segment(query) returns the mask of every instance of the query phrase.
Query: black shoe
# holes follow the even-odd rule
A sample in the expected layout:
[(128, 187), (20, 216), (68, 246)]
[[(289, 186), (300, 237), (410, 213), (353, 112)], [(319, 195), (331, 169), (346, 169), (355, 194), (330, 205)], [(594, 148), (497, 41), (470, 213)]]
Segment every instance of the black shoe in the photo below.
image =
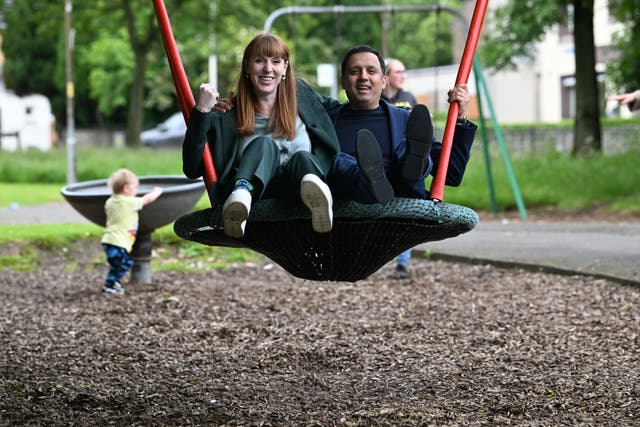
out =
[(397, 265), (395, 270), (393, 274), (392, 273), (392, 278), (399, 279), (407, 279), (411, 278), (411, 274), (405, 266), (401, 265)]
[(356, 157), (360, 173), (360, 183), (363, 189), (367, 190), (376, 203), (386, 203), (393, 199), (394, 195), (394, 191), (385, 174), (384, 166), (381, 149), (373, 133), (366, 129), (362, 129), (357, 132), (356, 149)]
[(407, 122), (406, 133), (406, 153), (402, 165), (402, 177), (409, 181), (417, 181), (422, 177), (431, 148), (433, 137), (433, 127), (430, 114), (428, 109), (425, 105), (419, 104), (413, 107)]

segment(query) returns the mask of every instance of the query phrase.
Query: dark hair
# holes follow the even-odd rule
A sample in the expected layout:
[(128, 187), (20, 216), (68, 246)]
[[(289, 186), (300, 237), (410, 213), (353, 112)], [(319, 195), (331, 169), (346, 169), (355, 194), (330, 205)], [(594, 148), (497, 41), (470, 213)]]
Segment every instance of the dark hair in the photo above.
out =
[(384, 60), (379, 52), (374, 48), (368, 45), (360, 45), (349, 49), (345, 54), (342, 61), (341, 66), (341, 74), (345, 75), (346, 71), (346, 67), (349, 60), (352, 55), (359, 53), (366, 52), (374, 54), (378, 58), (380, 65), (382, 73), (386, 72), (385, 71), (385, 64)]

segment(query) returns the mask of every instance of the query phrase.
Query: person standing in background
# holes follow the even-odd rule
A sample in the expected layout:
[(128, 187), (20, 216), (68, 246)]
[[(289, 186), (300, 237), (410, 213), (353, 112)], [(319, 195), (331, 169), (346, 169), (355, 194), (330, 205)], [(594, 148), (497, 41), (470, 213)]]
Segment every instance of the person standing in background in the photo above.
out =
[[(387, 77), (387, 85), (382, 94), (382, 98), (391, 104), (398, 107), (404, 107), (410, 109), (414, 107), (417, 103), (415, 96), (411, 93), (404, 90), (404, 84), (406, 77), (406, 70), (404, 65), (400, 60), (392, 58), (385, 59), (385, 74)], [(392, 277), (399, 279), (407, 279), (412, 276), (408, 268), (411, 255), (411, 249), (408, 249), (399, 255), (396, 260), (396, 268)]]
[(615, 95), (608, 96), (608, 101), (617, 101), (621, 104), (628, 105), (630, 111), (632, 111), (640, 109), (640, 89), (633, 92)]
[(405, 107), (411, 109), (417, 104), (417, 100), (413, 94), (404, 90), (404, 84), (406, 77), (406, 69), (402, 62), (397, 59), (390, 58), (385, 60), (385, 74), (387, 77), (387, 85), (382, 94), (382, 98), (391, 104), (398, 107)]

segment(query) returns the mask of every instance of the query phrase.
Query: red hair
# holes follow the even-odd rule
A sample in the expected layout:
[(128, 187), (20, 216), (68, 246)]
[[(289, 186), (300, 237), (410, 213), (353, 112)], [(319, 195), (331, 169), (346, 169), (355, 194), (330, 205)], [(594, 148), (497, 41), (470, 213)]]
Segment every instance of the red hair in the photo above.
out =
[(253, 38), (244, 51), (241, 70), (238, 77), (236, 103), (239, 136), (244, 136), (254, 134), (256, 103), (256, 98), (252, 83), (248, 78), (248, 65), (252, 59), (259, 56), (281, 58), (288, 64), (285, 74), (285, 79), (280, 82), (277, 93), (277, 100), (269, 122), (273, 129), (273, 136), (291, 139), (295, 137), (297, 113), (296, 88), (293, 71), (290, 63), (288, 47), (282, 39), (275, 35), (267, 33), (262, 33)]

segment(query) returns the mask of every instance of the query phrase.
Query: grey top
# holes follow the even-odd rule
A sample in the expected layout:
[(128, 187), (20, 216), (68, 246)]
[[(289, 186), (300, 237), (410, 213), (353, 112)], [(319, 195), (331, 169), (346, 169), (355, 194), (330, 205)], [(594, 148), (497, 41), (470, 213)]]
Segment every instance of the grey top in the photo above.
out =
[[(311, 142), (305, 126), (299, 116), (296, 119), (296, 135), (291, 141), (284, 138), (273, 138), (280, 151), (280, 164), (283, 165), (287, 163), (293, 154), (299, 151), (311, 152)], [(255, 113), (255, 120), (254, 134), (240, 138), (238, 149), (238, 158), (241, 158), (244, 151), (248, 144), (254, 139), (259, 136), (271, 136), (272, 130), (267, 128), (269, 116), (259, 113)]]

